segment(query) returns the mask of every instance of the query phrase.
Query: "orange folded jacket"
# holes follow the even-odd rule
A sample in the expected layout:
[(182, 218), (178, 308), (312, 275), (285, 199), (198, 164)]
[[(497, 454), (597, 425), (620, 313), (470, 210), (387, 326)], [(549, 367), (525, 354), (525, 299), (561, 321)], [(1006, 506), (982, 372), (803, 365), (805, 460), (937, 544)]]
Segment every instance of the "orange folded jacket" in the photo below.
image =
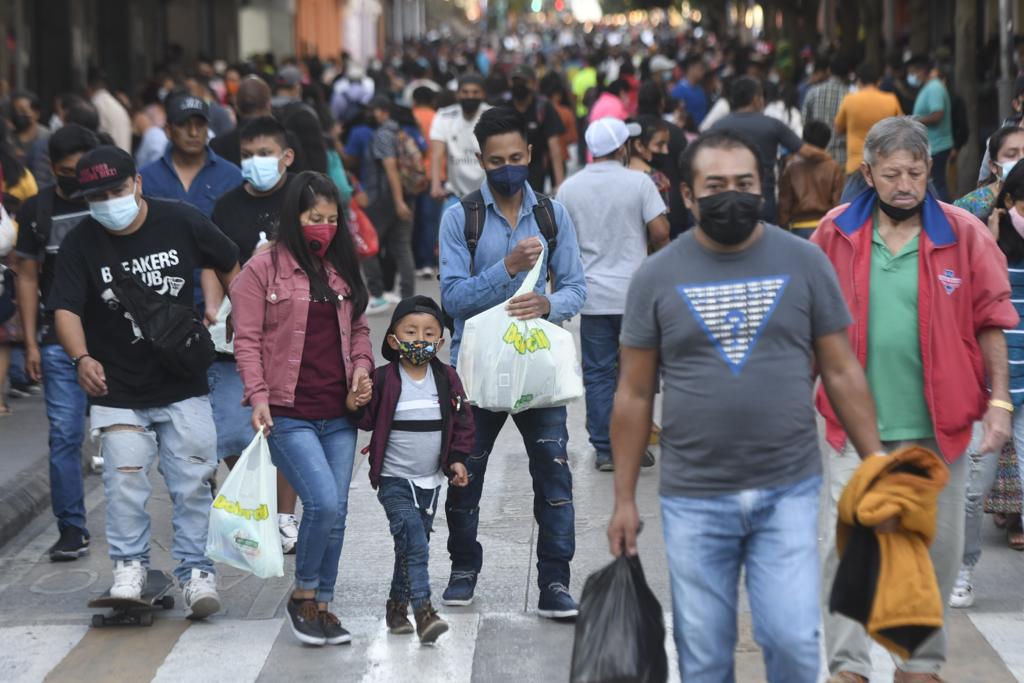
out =
[[(948, 480), (948, 468), (939, 456), (924, 447), (911, 446), (886, 455), (871, 456), (863, 461), (845, 488), (838, 505), (837, 548), (841, 559), (832, 589), (829, 606), (831, 611), (843, 614), (863, 624), (869, 635), (888, 650), (906, 659), (930, 636), (943, 625), (944, 605), (928, 549), (935, 535), (938, 497)], [(898, 517), (901, 525), (895, 532), (877, 533), (873, 527), (892, 517)]]

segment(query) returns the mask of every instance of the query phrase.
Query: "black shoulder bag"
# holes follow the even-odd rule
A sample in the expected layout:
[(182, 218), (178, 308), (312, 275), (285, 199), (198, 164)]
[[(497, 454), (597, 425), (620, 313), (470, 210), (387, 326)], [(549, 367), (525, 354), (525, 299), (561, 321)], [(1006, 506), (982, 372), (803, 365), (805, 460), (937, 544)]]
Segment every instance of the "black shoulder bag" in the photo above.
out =
[(207, 328), (195, 314), (193, 308), (179, 303), (170, 297), (159, 294), (121, 266), (121, 261), (114, 252), (110, 236), (101, 228), (99, 241), (102, 257), (109, 265), (112, 282), (104, 285), (98, 278), (98, 269), (92, 271), (99, 295), (109, 287), (140, 330), (143, 337), (152, 347), (157, 358), (166, 370), (182, 378), (192, 379), (206, 372), (216, 358), (214, 344)]

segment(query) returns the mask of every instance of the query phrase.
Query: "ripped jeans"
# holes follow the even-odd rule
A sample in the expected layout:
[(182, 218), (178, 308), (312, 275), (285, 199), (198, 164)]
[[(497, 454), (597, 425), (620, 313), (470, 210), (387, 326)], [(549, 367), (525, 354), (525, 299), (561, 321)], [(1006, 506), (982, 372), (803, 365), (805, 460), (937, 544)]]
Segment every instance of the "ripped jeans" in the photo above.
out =
[(429, 559), (429, 542), (441, 486), (427, 490), (416, 486), (409, 480), (401, 478), (382, 476), (377, 496), (387, 515), (394, 542), (395, 559), (390, 598), (397, 603), (411, 602), (414, 610), (420, 609), (430, 600)]
[[(538, 587), (544, 589), (554, 582), (569, 586), (571, 562), (575, 549), (574, 510), (572, 499), (572, 476), (568, 465), (566, 415), (565, 406), (530, 410), (511, 416), (522, 437), (528, 459), (534, 494), (534, 514), (538, 527), (537, 550)], [(451, 558), (453, 571), (472, 571), (480, 573), (484, 551), (477, 539), (481, 496), (488, 459), (495, 441), (507, 418), (507, 413), (493, 412), (473, 407), (476, 431), (473, 451), (466, 462), (470, 483), (464, 488), (448, 486), (446, 514), (449, 531), (448, 548)]]
[(156, 408), (134, 409), (92, 405), (90, 416), (92, 433), (99, 436), (104, 459), (103, 478), (106, 500), (106, 533), (111, 560), (138, 560), (148, 567), (150, 562), (150, 518), (145, 509), (153, 489), (148, 475), (158, 455), (158, 470), (164, 478), (173, 504), (172, 520), (174, 532), (171, 554), (179, 563), (173, 572), (180, 583), (188, 582), (193, 568), (213, 573), (214, 565), (205, 555), (210, 507), (213, 501), (210, 481), (216, 470), (216, 432), (208, 396), (200, 396)]

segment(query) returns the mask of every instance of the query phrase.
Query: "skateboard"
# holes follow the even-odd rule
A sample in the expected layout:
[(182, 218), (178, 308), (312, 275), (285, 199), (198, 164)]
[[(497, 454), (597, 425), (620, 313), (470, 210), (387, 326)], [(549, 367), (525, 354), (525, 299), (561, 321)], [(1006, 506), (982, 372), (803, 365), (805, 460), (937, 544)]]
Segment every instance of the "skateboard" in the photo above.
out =
[(167, 594), (174, 585), (171, 576), (164, 571), (148, 569), (146, 584), (139, 600), (115, 598), (111, 597), (109, 590), (100, 597), (88, 602), (89, 608), (112, 608), (111, 614), (93, 614), (91, 623), (93, 627), (124, 625), (151, 626), (153, 622), (153, 611), (158, 606), (165, 610), (171, 610), (174, 605), (174, 597)]

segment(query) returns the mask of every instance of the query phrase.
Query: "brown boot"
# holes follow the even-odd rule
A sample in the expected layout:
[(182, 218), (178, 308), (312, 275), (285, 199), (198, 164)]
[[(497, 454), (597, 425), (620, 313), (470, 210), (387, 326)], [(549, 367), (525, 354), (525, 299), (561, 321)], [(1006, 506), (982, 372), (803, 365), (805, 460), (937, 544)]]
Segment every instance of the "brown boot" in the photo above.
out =
[(386, 622), (390, 633), (398, 635), (410, 634), (414, 632), (414, 628), (408, 618), (408, 603), (404, 602), (399, 602), (389, 599), (386, 605)]
[(934, 673), (918, 673), (906, 672), (896, 668), (894, 676), (894, 683), (942, 683), (942, 680), (938, 674)]
[(421, 643), (434, 643), (440, 636), (448, 630), (448, 624), (437, 613), (428, 601), (422, 608), (415, 610), (416, 629)]
[(827, 683), (868, 683), (868, 679), (861, 675), (846, 671), (841, 671), (828, 679)]

